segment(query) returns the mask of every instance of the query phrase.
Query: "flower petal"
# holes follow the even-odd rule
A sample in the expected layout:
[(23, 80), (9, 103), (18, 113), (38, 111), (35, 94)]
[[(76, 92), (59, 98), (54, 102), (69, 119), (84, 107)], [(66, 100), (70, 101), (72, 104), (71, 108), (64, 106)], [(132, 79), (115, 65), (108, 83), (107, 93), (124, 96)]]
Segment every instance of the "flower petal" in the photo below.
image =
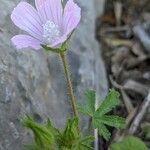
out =
[(42, 23), (38, 14), (36, 10), (29, 4), (25, 2), (20, 2), (17, 6), (13, 11), (11, 15), (11, 18), (15, 25), (19, 27), (21, 29), (27, 32), (34, 37), (40, 40), (42, 39)]
[(43, 23), (47, 23), (45, 22), (49, 20), (52, 21), (57, 25), (60, 26), (62, 21), (62, 16), (63, 10), (61, 2), (61, 0), (45, 0), (45, 1), (40, 7), (38, 11), (39, 11), (39, 14), (43, 20)]
[(57, 48), (61, 46), (61, 44), (62, 44), (66, 41), (68, 37), (67, 38), (67, 34), (65, 34), (61, 37), (55, 42), (51, 45), (49, 45), (53, 48)]
[(68, 0), (67, 4), (66, 5), (64, 10), (63, 21), (63, 30), (65, 34), (69, 34), (70, 33), (75, 29), (79, 22), (81, 18), (81, 9), (76, 3), (75, 4), (73, 0)]
[(11, 40), (12, 42), (16, 47), (18, 49), (20, 49), (30, 47), (37, 50), (41, 48), (40, 41), (39, 41), (36, 39), (28, 35), (18, 35), (14, 36)]
[(39, 10), (41, 5), (44, 5), (42, 4), (46, 1), (44, 0), (35, 0), (35, 5), (37, 9), (38, 10)]

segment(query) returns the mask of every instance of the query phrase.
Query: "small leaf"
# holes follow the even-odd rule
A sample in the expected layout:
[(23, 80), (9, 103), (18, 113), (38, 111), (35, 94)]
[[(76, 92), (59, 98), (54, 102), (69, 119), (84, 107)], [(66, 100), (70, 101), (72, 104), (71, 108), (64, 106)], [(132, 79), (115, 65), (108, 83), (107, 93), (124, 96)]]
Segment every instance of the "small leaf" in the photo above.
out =
[(103, 101), (99, 107), (95, 112), (92, 118), (92, 122), (95, 128), (98, 128), (99, 134), (105, 138), (103, 139), (109, 140), (109, 139), (111, 135), (109, 131), (105, 125), (111, 126), (117, 128), (124, 128), (125, 126), (125, 119), (121, 118), (122, 117), (112, 115), (110, 116), (111, 115), (106, 115), (106, 113), (107, 113), (117, 106), (118, 104), (119, 106), (119, 93), (113, 89), (112, 89)]
[(110, 140), (109, 139), (111, 135), (109, 131), (105, 125), (108, 125), (117, 128), (124, 128), (125, 126), (125, 119), (121, 118), (122, 117), (111, 115), (113, 116), (106, 115), (106, 113), (110, 112), (110, 111), (118, 105), (119, 105), (119, 98), (120, 94), (116, 91), (113, 88), (108, 94), (101, 104), (100, 105), (96, 111), (95, 108), (96, 95), (95, 91), (90, 90), (85, 93), (85, 100), (86, 100), (84, 105), (82, 106), (78, 106), (79, 111), (91, 117), (92, 119), (92, 124), (96, 130), (97, 128), (98, 130), (100, 135), (102, 135), (106, 140)]
[(142, 142), (139, 138), (131, 136), (128, 136), (124, 138), (121, 142), (115, 143), (110, 146), (109, 150), (148, 150), (148, 149), (144, 143), (145, 142)]
[(95, 111), (95, 98), (96, 100), (95, 96), (95, 94), (96, 96), (95, 91), (91, 90), (89, 90), (85, 92), (85, 104), (82, 106), (78, 106), (79, 111), (90, 116), (94, 116), (93, 115)]
[(91, 148), (91, 144), (94, 140), (94, 137), (92, 136), (85, 136), (87, 137), (80, 138), (75, 142), (71, 149), (72, 150), (93, 150), (92, 146)]
[(120, 102), (119, 99), (120, 94), (116, 91), (113, 89), (112, 89), (100, 105), (98, 109), (97, 110), (97, 114), (98, 112), (100, 116), (101, 114), (101, 116), (109, 112), (118, 105), (119, 105)]

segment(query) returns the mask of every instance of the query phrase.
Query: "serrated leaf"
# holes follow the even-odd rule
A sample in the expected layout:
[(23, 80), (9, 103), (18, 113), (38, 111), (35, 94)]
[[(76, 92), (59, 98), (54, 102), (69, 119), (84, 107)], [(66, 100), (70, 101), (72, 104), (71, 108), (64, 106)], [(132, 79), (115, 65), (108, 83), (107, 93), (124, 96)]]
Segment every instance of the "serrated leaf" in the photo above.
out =
[(109, 131), (106, 126), (106, 125), (111, 126), (117, 128), (124, 128), (125, 126), (125, 119), (122, 118), (118, 116), (113, 115), (109, 116), (111, 115), (106, 115), (106, 113), (107, 113), (117, 106), (118, 104), (119, 106), (119, 93), (113, 89), (112, 88), (108, 94), (97, 110), (95, 112), (92, 118), (92, 121), (95, 128), (98, 128), (99, 134), (105, 138), (103, 139), (109, 140), (109, 139), (111, 135)]
[(90, 116), (94, 116), (93, 115), (95, 111), (95, 98), (96, 100), (95, 96), (95, 94), (96, 96), (95, 91), (91, 90), (87, 90), (89, 91), (86, 91), (84, 95), (85, 95), (85, 104), (82, 106), (78, 106), (78, 110), (83, 113)]
[(120, 102), (119, 99), (120, 94), (116, 91), (113, 89), (111, 90), (110, 90), (108, 94), (100, 105), (96, 111), (95, 108), (95, 98), (96, 96), (95, 91), (90, 90), (85, 93), (85, 100), (86, 100), (84, 105), (82, 106), (78, 106), (79, 111), (91, 117), (92, 119), (92, 123), (94, 127), (98, 129), (100, 135), (101, 135), (107, 140), (109, 139), (111, 134), (105, 125), (111, 126), (117, 128), (124, 128), (125, 126), (125, 119), (122, 118), (117, 116), (111, 115), (113, 116), (106, 115), (106, 113), (110, 112), (110, 111), (118, 105), (119, 105)]
[(114, 127), (118, 129), (120, 128), (124, 128), (126, 123), (125, 124), (125, 119), (121, 117), (113, 115), (106, 115), (100, 116), (100, 117), (95, 115), (96, 119), (100, 121), (99, 122), (104, 124), (110, 126)]
[(110, 139), (111, 135), (111, 134), (104, 124), (99, 124), (98, 129), (100, 135), (107, 141)]
[(144, 143), (145, 142), (142, 142), (139, 138), (131, 136), (128, 136), (124, 138), (121, 142), (115, 143), (110, 146), (109, 150), (148, 150), (148, 149)]
[(97, 110), (97, 114), (98, 112), (100, 117), (101, 116), (109, 112), (118, 105), (119, 105), (120, 102), (119, 99), (120, 94), (116, 91), (113, 89), (111, 89), (109, 93), (100, 105), (98, 109)]
[(98, 129), (99, 134), (106, 140), (108, 141), (111, 135), (111, 134), (104, 124), (100, 122), (102, 121), (101, 120), (96, 118), (93, 118), (92, 122), (94, 127), (96, 128), (94, 129)]

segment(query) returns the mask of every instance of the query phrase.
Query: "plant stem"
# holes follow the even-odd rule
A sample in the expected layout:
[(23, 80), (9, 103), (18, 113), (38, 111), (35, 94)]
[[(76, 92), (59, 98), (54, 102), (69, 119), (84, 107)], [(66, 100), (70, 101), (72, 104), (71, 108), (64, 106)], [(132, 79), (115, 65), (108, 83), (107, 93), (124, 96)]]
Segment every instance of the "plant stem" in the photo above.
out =
[(79, 120), (79, 118), (76, 106), (76, 102), (74, 94), (72, 85), (71, 80), (70, 74), (68, 68), (67, 58), (66, 58), (64, 53), (60, 53), (60, 57), (63, 65), (65, 75), (67, 83), (67, 85), (70, 97), (71, 101), (72, 108), (75, 118), (76, 116)]
[(91, 132), (92, 130), (92, 118), (90, 117), (88, 124), (88, 131)]

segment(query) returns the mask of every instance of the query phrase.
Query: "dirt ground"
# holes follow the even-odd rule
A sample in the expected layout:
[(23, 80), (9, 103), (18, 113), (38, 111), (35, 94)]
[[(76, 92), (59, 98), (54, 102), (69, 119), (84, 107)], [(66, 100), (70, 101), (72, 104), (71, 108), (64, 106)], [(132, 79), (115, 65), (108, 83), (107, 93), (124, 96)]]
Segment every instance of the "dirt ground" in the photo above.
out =
[(150, 0), (106, 0), (105, 10), (103, 16), (97, 19), (97, 29), (96, 31), (97, 35), (97, 39), (102, 43), (103, 55), (108, 76), (110, 87), (114, 87), (120, 91), (121, 95), (122, 104), (112, 113), (122, 115), (120, 116), (126, 117), (127, 125), (126, 129), (119, 131), (112, 129), (112, 140), (108, 143), (101, 139), (100, 144), (101, 150), (105, 150), (111, 142), (117, 141), (121, 139), (127, 135), (134, 135), (138, 137), (144, 141), (150, 149), (150, 89), (150, 26)]

